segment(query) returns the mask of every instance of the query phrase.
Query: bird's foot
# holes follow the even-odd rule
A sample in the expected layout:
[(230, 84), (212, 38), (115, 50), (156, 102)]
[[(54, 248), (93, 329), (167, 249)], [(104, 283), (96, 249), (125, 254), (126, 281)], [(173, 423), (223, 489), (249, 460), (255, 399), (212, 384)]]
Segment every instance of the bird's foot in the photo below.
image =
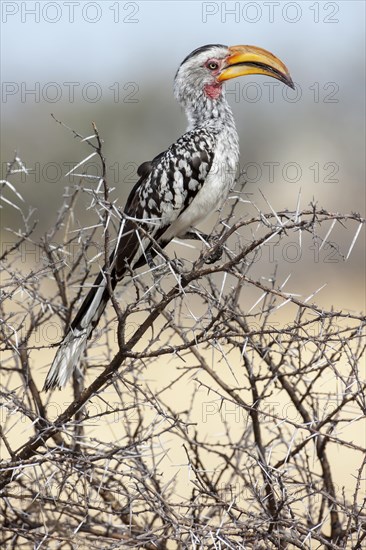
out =
[(223, 245), (216, 245), (220, 238), (219, 236), (210, 236), (198, 230), (189, 231), (179, 237), (182, 239), (187, 239), (198, 240), (205, 243), (210, 248), (214, 248), (213, 252), (209, 254), (205, 260), (205, 264), (210, 264), (215, 262), (221, 259), (223, 252)]
[(210, 237), (209, 241), (210, 247), (213, 251), (209, 253), (205, 261), (206, 264), (210, 264), (214, 263), (219, 260), (220, 260), (223, 254), (223, 246), (218, 244), (219, 239), (221, 238), (218, 236), (212, 236), (214, 237)]
[(173, 258), (175, 259), (170, 260), (167, 266), (168, 268), (173, 270), (175, 274), (180, 274), (182, 271), (184, 267), (184, 262), (178, 258)]
[(168, 275), (169, 273), (180, 274), (184, 266), (183, 262), (177, 258), (170, 260), (165, 263), (160, 264), (156, 265), (151, 254), (152, 253), (146, 253), (146, 259), (151, 271), (152, 276), (156, 285), (160, 284), (164, 276)]

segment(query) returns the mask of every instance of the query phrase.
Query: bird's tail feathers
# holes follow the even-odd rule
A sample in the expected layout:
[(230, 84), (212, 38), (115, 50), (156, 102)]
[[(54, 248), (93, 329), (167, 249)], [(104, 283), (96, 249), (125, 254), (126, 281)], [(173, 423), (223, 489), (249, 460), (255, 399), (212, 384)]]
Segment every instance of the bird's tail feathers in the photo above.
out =
[[(46, 378), (44, 386), (45, 391), (52, 389), (64, 387), (72, 375), (79, 363), (86, 346), (89, 337), (101, 318), (110, 296), (105, 275), (102, 271), (98, 276), (93, 286), (88, 293), (73, 322), (70, 329), (59, 347)], [(115, 277), (112, 277), (112, 289), (116, 284)]]
[(88, 333), (86, 329), (81, 330), (77, 329), (70, 329), (57, 351), (57, 352), (47, 376), (43, 389), (46, 391), (57, 388), (63, 388), (72, 375), (75, 368), (79, 363), (81, 357), (86, 347), (88, 337)]
[[(88, 340), (99, 321), (110, 298), (110, 293), (107, 285), (106, 268), (105, 266), (98, 275), (93, 286), (85, 298), (56, 354), (45, 381), (44, 390), (48, 390), (65, 386), (79, 363), (86, 346)], [(111, 284), (113, 291), (118, 281), (126, 277), (126, 265), (138, 267), (146, 262), (145, 246), (141, 245), (141, 238), (134, 224), (123, 218), (118, 234), (114, 250), (111, 254), (108, 268), (111, 273)], [(123, 240), (122, 252), (120, 252)]]

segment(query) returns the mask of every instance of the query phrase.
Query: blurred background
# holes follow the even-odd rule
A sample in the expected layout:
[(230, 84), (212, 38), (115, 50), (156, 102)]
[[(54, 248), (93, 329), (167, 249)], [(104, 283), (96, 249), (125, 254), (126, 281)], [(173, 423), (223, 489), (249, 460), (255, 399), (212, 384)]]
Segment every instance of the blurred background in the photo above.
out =
[[(138, 165), (168, 147), (186, 128), (185, 116), (174, 100), (172, 87), (175, 71), (184, 57), (195, 48), (206, 43), (254, 44), (272, 51), (286, 63), (296, 84), (295, 92), (266, 77), (249, 77), (229, 82), (226, 87), (228, 99), (233, 109), (240, 136), (241, 168), (246, 170), (248, 197), (263, 210), (269, 209), (260, 191), (275, 209), (295, 209), (301, 193), (300, 206), (304, 208), (313, 200), (330, 211), (363, 212), (365, 204), (364, 153), (365, 142), (364, 49), (364, 2), (358, 2), (65, 2), (10, 2), (2, 2), (2, 84), (1, 143), (2, 175), (15, 150), (29, 170), (28, 178), (19, 177), (16, 183), (26, 202), (36, 208), (39, 236), (52, 226), (65, 186), (78, 180), (64, 174), (90, 153), (89, 149), (53, 120), (51, 114), (85, 136), (92, 134), (91, 122), (95, 121), (104, 140), (110, 185), (116, 188), (114, 196), (121, 207), (136, 180), (135, 172)], [(260, 271), (269, 271), (264, 265), (276, 263), (287, 273), (297, 274), (299, 284), (306, 284), (305, 292), (328, 282), (322, 296), (327, 307), (336, 295), (339, 307), (358, 308), (364, 303), (364, 248), (362, 231), (349, 259), (344, 261), (357, 227), (343, 228), (337, 225), (329, 237), (339, 252), (326, 246), (318, 253), (311, 242), (300, 251), (275, 249), (261, 256)], [(4, 211), (2, 225), (16, 228), (18, 223), (13, 210)], [(91, 212), (80, 212), (81, 223), (96, 221)], [(87, 173), (98, 173), (98, 163), (90, 162)], [(243, 205), (243, 215), (254, 215), (255, 209)]]
[[(312, 200), (329, 211), (365, 214), (365, 93), (364, 88), (365, 54), (364, 44), (365, 2), (121, 2), (117, 1), (79, 2), (2, 2), (2, 50), (1, 159), (2, 179), (15, 150), (30, 172), (11, 179), (28, 204), (36, 209), (34, 216), (39, 219), (36, 234), (39, 238), (53, 225), (66, 187), (78, 182), (78, 178), (65, 175), (92, 151), (52, 118), (51, 114), (84, 136), (91, 136), (93, 120), (103, 138), (110, 185), (116, 189), (112, 197), (122, 207), (135, 181), (136, 167), (165, 149), (185, 131), (186, 119), (171, 93), (174, 76), (181, 61), (192, 50), (206, 43), (252, 44), (268, 49), (286, 63), (296, 84), (295, 92), (273, 80), (258, 76), (232, 81), (226, 85), (227, 97), (233, 109), (240, 137), (240, 168), (245, 170), (247, 198), (265, 212), (271, 210), (266, 201), (277, 210), (306, 208)], [(365, 310), (364, 273), (364, 233), (360, 233), (349, 258), (345, 260), (357, 229), (357, 224), (344, 227), (337, 223), (328, 237), (333, 246), (316, 247), (311, 239), (304, 240), (300, 250), (297, 234), (293, 238), (293, 247), (283, 245), (263, 247), (261, 257), (252, 270), (252, 276), (270, 277), (276, 268), (280, 283), (291, 274), (286, 290), (306, 296), (326, 284), (316, 298), (318, 305), (351, 311)], [(2, 215), (2, 226), (17, 230), (22, 224), (17, 212), (5, 205)], [(97, 223), (95, 211), (84, 209), (77, 211), (81, 225)], [(24, 256), (24, 271), (29, 270), (36, 260), (34, 249)], [(242, 215), (250, 217), (258, 213), (250, 202), (242, 205)], [(157, 386), (166, 375), (165, 364), (153, 371)], [(88, 162), (87, 173), (98, 174), (98, 162)], [(43, 379), (52, 353), (47, 352), (41, 374)], [(13, 238), (7, 231), (2, 231), (4, 247)], [(20, 204), (18, 198), (8, 189), (5, 196)], [(257, 298), (248, 296), (248, 311)], [(323, 231), (323, 238), (330, 228), (330, 224)], [(86, 197), (85, 208), (90, 202), (90, 197)]]

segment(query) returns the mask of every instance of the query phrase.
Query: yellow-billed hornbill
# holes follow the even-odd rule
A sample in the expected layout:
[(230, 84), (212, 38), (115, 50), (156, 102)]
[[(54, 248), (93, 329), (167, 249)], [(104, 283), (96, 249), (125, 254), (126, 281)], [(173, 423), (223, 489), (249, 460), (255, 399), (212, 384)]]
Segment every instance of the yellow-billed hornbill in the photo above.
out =
[[(244, 75), (257, 74), (273, 77), (293, 88), (293, 83), (286, 66), (270, 52), (254, 46), (228, 46), (217, 44), (210, 44), (196, 49), (183, 60), (175, 76), (174, 89), (176, 99), (184, 107), (188, 120), (188, 128), (185, 134), (152, 161), (143, 163), (138, 170), (139, 179), (128, 197), (115, 248), (111, 255), (109, 269), (113, 288), (132, 269), (145, 264), (153, 250), (153, 243), (149, 234), (162, 248), (174, 238), (192, 235), (191, 231), (211, 213), (222, 206), (235, 179), (239, 154), (238, 137), (232, 113), (224, 95), (223, 81)], [(93, 330), (98, 323), (110, 297), (105, 272), (103, 268), (80, 308), (57, 352), (45, 382), (45, 390), (64, 386), (77, 366)]]

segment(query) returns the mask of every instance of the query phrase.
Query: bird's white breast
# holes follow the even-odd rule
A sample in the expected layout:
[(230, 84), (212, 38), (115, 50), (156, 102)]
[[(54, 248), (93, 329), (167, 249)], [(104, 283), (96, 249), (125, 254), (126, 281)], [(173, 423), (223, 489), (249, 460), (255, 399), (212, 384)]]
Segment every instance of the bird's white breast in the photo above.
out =
[(181, 236), (201, 222), (207, 217), (221, 207), (226, 199), (230, 189), (233, 185), (235, 180), (238, 160), (238, 140), (235, 128), (226, 128), (217, 137), (213, 163), (204, 183), (202, 187), (184, 212), (174, 221), (163, 235), (163, 240)]

